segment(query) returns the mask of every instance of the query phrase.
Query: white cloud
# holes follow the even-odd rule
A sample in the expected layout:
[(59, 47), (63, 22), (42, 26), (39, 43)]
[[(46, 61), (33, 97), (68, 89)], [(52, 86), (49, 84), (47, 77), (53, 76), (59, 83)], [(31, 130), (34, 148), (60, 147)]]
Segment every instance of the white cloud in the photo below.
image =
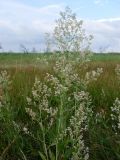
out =
[(95, 0), (94, 3), (97, 4), (101, 4), (101, 0)]
[[(50, 5), (43, 7), (32, 7), (24, 4), (17, 0), (5, 0), (1, 2), (0, 9), (0, 41), (3, 45), (3, 47), (7, 50), (11, 49), (14, 50), (20, 50), (19, 46), (20, 44), (24, 44), (29, 48), (35, 47), (38, 49), (42, 48), (44, 46), (43, 42), (44, 40), (43, 34), (46, 32), (52, 32), (52, 31), (54, 27), (54, 21), (58, 16), (59, 11), (63, 9), (65, 5), (61, 4), (56, 4)], [(84, 26), (86, 30), (88, 33), (93, 35), (94, 36), (94, 40), (92, 46), (92, 48), (96, 51), (98, 51), (101, 47), (106, 49), (106, 51), (120, 51), (120, 17), (116, 18), (114, 18), (95, 20), (85, 20), (84, 22)]]
[(109, 0), (94, 0), (94, 4), (102, 6), (106, 4), (108, 4)]
[(104, 48), (105, 50), (103, 51), (120, 51), (120, 18), (112, 18), (108, 19), (95, 20), (89, 21), (85, 21), (85, 25), (84, 23), (86, 29), (88, 33), (90, 33), (94, 35), (94, 40), (92, 46), (94, 50), (99, 50), (100, 48)]
[(9, 49), (15, 48), (14, 46), (16, 45), (16, 48), (19, 48), (18, 45), (22, 43), (28, 45), (29, 48), (31, 44), (34, 45), (42, 43), (43, 39), (43, 33), (48, 32), (49, 32), (52, 30), (55, 18), (63, 7), (62, 4), (56, 4), (50, 5), (43, 7), (32, 7), (24, 4), (19, 1), (15, 0), (5, 0), (1, 2), (0, 9), (0, 41), (4, 46), (5, 49), (11, 48)]
[(96, 20), (99, 22), (106, 22), (107, 20), (107, 22), (120, 21), (120, 17), (116, 17), (118, 18), (114, 18), (102, 19)]

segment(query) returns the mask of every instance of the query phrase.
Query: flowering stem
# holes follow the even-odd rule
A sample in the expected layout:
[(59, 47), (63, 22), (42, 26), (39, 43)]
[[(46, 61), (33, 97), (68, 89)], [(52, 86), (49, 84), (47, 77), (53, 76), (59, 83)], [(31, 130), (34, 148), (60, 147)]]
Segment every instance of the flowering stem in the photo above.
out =
[(42, 122), (39, 123), (39, 124), (41, 128), (43, 137), (43, 142), (44, 150), (47, 160), (48, 160), (48, 158), (47, 147), (45, 141), (45, 137), (44, 128)]
[[(59, 114), (58, 127), (57, 135), (59, 138), (60, 130), (62, 130), (63, 126), (62, 127), (63, 121), (63, 99), (61, 95), (60, 100), (60, 105)], [(56, 160), (58, 159), (58, 140), (56, 140)]]
[(56, 160), (57, 160), (58, 156), (58, 141), (57, 139), (56, 146)]
[(38, 123), (42, 131), (43, 139), (43, 144), (44, 150), (47, 160), (48, 160), (47, 145), (46, 147), (45, 138), (44, 127), (43, 126), (41, 112), (41, 108), (40, 111), (40, 123), (38, 120)]

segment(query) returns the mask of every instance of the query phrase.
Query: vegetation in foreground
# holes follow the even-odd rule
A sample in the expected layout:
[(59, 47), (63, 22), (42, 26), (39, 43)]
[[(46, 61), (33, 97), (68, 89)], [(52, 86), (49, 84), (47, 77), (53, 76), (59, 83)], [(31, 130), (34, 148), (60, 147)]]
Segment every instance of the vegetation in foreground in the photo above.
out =
[[(24, 56), (22, 55), (4, 55), (4, 65), (1, 65), (0, 88), (1, 88), (0, 92), (1, 96), (0, 105), (0, 151), (1, 159), (5, 160), (18, 159), (32, 160), (33, 159), (51, 160), (72, 159), (77, 160), (81, 159), (100, 160), (120, 159), (119, 128), (120, 102), (118, 98), (120, 98), (119, 79), (120, 70), (119, 67), (118, 55), (114, 55), (114, 61), (110, 61), (108, 57), (102, 60), (102, 55), (94, 55), (91, 62), (81, 61), (78, 56), (64, 55), (55, 55), (53, 54), (48, 56), (42, 55), (40, 58), (33, 55), (28, 55), (20, 65), (17, 64), (12, 61), (9, 67), (5, 67), (5, 61), (7, 61), (7, 56), (15, 57), (18, 62), (17, 56)], [(29, 63), (28, 68), (26, 64), (29, 58)], [(33, 64), (33, 56), (36, 63)], [(103, 60), (108, 59), (107, 62)], [(112, 55), (104, 55), (108, 56)]]

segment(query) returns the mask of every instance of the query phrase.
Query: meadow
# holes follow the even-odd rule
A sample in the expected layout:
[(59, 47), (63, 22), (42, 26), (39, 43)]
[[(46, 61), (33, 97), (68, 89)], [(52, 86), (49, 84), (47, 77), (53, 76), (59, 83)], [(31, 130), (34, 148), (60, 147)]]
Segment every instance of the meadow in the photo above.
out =
[[(0, 53), (0, 71), (8, 71), (1, 74), (0, 83), (0, 160), (66, 160), (70, 159), (75, 160), (120, 160), (120, 133), (118, 125), (120, 113), (120, 103), (118, 103), (118, 109), (113, 119), (111, 117), (114, 111), (110, 108), (117, 105), (115, 101), (117, 97), (120, 99), (120, 82), (114, 69), (120, 64), (120, 54), (94, 54), (89, 62), (84, 63), (80, 61), (76, 61), (76, 54), (71, 57), (67, 55), (64, 57), (58, 54), (56, 55), (51, 53), (49, 54), (16, 54)], [(96, 69), (102, 67), (102, 71)]]

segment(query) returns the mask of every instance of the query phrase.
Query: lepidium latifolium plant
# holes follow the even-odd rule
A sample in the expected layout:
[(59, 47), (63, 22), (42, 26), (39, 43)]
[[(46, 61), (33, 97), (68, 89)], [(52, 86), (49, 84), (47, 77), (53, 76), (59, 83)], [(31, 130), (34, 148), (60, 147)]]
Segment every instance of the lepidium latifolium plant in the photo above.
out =
[[(115, 133), (115, 134), (119, 134), (120, 132), (120, 99), (117, 97), (115, 100), (115, 101), (112, 107), (111, 108), (111, 115), (112, 123), (112, 127)], [(115, 69), (116, 74), (119, 81), (119, 85), (120, 83), (120, 65), (117, 65), (117, 67)]]
[[(53, 67), (53, 74), (47, 73), (43, 81), (41, 81), (37, 78), (35, 78), (35, 82), (30, 96), (27, 97), (27, 101), (28, 105), (25, 110), (28, 115), (30, 120), (23, 129), (26, 135), (32, 137), (34, 141), (38, 144), (39, 148), (37, 151), (42, 160), (59, 160), (63, 159), (80, 160), (89, 160), (89, 146), (88, 139), (89, 123), (93, 113), (92, 108), (91, 98), (87, 90), (87, 86), (92, 80), (96, 80), (102, 72), (102, 69), (97, 69), (96, 71), (92, 71), (88, 72), (83, 76), (78, 75), (76, 68), (76, 64), (81, 64), (81, 66), (89, 61), (90, 54), (89, 47), (92, 36), (88, 38), (85, 36), (85, 32), (82, 28), (82, 21), (78, 22), (75, 16), (69, 8), (66, 8), (65, 12), (60, 12), (61, 18), (56, 22), (56, 26), (54, 32), (54, 36), (56, 44), (62, 54), (58, 55), (54, 66)], [(87, 42), (86, 52), (82, 50), (82, 45), (84, 40), (88, 41)], [(75, 53), (73, 57), (73, 52)]]
[(30, 123), (27, 124), (28, 128), (24, 128), (26, 134), (36, 140), (40, 147), (38, 152), (41, 158), (46, 160), (50, 159), (54, 159), (58, 160), (62, 159), (85, 160), (89, 160), (89, 144), (87, 141), (87, 136), (89, 128), (89, 122), (92, 115), (92, 107), (91, 98), (89, 94), (86, 90), (88, 83), (93, 79), (95, 81), (102, 72), (102, 69), (97, 69), (96, 71), (88, 72), (85, 74), (84, 78), (79, 77), (75, 68), (75, 62), (71, 63), (70, 57), (69, 60), (65, 55), (61, 55), (56, 62), (53, 68), (54, 75), (47, 73), (44, 79), (45, 80), (41, 82), (37, 77), (35, 80), (34, 87), (33, 85), (31, 96), (27, 97), (28, 106), (26, 108), (26, 112), (30, 118)]
[[(115, 146), (113, 147), (115, 147), (114, 151), (116, 155), (116, 156), (119, 160), (120, 156), (119, 157), (120, 149), (120, 142), (119, 144), (120, 140), (120, 100), (117, 96), (112, 106), (111, 107), (111, 115), (110, 113), (111, 117), (110, 115), (111, 120), (112, 136), (111, 138), (114, 138), (114, 142)], [(116, 65), (118, 66), (115, 68), (115, 70), (119, 83), (119, 88), (117, 89), (120, 89), (120, 65)]]

